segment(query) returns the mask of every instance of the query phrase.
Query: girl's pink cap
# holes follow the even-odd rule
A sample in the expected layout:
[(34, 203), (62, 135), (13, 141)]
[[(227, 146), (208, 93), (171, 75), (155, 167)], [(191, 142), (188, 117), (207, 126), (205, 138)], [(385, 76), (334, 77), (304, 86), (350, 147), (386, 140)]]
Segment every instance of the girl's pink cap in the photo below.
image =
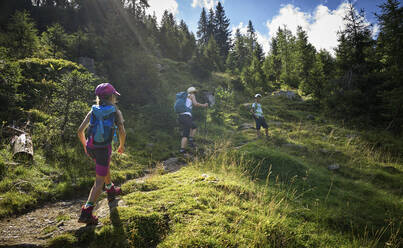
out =
[(110, 95), (114, 94), (118, 96), (120, 96), (120, 93), (116, 91), (116, 89), (109, 83), (102, 83), (97, 86), (95, 90), (95, 95), (99, 96), (101, 97)]

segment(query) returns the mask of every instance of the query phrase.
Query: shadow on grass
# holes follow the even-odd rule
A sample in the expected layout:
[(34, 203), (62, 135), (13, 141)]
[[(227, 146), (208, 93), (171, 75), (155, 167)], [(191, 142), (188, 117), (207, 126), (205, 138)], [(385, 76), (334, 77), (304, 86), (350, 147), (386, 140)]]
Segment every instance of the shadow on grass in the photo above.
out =
[[(358, 169), (344, 168), (336, 172), (331, 172), (324, 167), (308, 163), (296, 156), (267, 147), (263, 147), (256, 144), (249, 144), (242, 149), (246, 162), (245, 173), (255, 180), (265, 182), (269, 176), (269, 187), (287, 192), (294, 192), (289, 190), (293, 188), (296, 192), (287, 196), (293, 206), (298, 209), (306, 205), (306, 209), (291, 214), (302, 220), (318, 224), (323, 230), (330, 229), (347, 234), (358, 232), (361, 236), (372, 235), (365, 230), (379, 230), (385, 227), (393, 221), (398, 221), (399, 216), (403, 216), (403, 208), (394, 199), (396, 199), (384, 185), (389, 180), (376, 181), (380, 176), (376, 174), (366, 176), (372, 176), (373, 180), (365, 180), (361, 175), (360, 180), (342, 174), (359, 174)], [(386, 242), (391, 234), (388, 229), (380, 239)]]

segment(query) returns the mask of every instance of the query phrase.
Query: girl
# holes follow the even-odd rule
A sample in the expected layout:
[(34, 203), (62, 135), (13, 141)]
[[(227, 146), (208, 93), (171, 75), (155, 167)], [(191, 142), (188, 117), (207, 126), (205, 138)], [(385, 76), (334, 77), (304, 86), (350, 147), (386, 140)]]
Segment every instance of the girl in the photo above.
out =
[[(113, 136), (115, 124), (119, 127), (119, 140), (120, 144), (118, 150), (119, 153), (123, 153), (126, 136), (124, 125), (124, 120), (121, 112), (116, 105), (116, 97), (120, 95), (110, 83), (104, 83), (97, 86), (95, 90), (96, 100), (97, 104), (92, 106), (92, 108), (83, 121), (78, 130), (78, 136), (83, 146), (85, 153), (91, 157), (95, 162), (96, 180), (90, 192), (87, 202), (81, 209), (81, 213), (78, 222), (89, 224), (98, 224), (98, 218), (92, 214), (96, 200), (102, 191), (104, 183), (109, 201), (113, 201), (116, 195), (122, 194), (121, 188), (115, 186), (111, 181), (109, 166), (111, 154), (111, 143)], [(84, 130), (90, 125), (88, 136), (86, 141)]]

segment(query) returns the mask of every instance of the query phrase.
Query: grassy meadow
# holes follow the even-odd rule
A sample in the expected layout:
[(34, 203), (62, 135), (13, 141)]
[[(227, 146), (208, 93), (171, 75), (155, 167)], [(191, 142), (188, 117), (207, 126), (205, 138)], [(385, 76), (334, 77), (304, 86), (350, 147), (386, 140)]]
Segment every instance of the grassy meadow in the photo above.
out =
[[(228, 106), (229, 112), (223, 113), (224, 123), (217, 125), (209, 119), (207, 137), (202, 127), (198, 137), (205, 155), (198, 157), (186, 167), (175, 173), (165, 174), (160, 170), (144, 182), (129, 181), (123, 184), (125, 206), (119, 207), (111, 213), (111, 219), (103, 220), (105, 225), (80, 234), (75, 233), (54, 238), (49, 244), (50, 247), (83, 246), (126, 247), (400, 247), (402, 243), (401, 223), (403, 214), (402, 193), (402, 163), (400, 155), (390, 148), (400, 145), (393, 137), (385, 135), (383, 143), (372, 143), (372, 139), (380, 133), (362, 132), (325, 119), (315, 112), (309, 102), (292, 101), (282, 97), (268, 96), (262, 102), (270, 128), (270, 139), (256, 139), (255, 130), (237, 130), (240, 123), (251, 122), (244, 107)], [(340, 169), (330, 171), (327, 166), (338, 164)]]

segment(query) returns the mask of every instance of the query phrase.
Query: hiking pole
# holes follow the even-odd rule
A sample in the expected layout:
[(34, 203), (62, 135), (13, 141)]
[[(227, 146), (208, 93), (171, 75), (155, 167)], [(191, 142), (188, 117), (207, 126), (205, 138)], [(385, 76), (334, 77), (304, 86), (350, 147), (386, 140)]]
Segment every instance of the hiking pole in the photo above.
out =
[(205, 114), (204, 131), (205, 129), (205, 138), (207, 138), (207, 131), (206, 124), (207, 126), (207, 121), (208, 107), (206, 107)]

